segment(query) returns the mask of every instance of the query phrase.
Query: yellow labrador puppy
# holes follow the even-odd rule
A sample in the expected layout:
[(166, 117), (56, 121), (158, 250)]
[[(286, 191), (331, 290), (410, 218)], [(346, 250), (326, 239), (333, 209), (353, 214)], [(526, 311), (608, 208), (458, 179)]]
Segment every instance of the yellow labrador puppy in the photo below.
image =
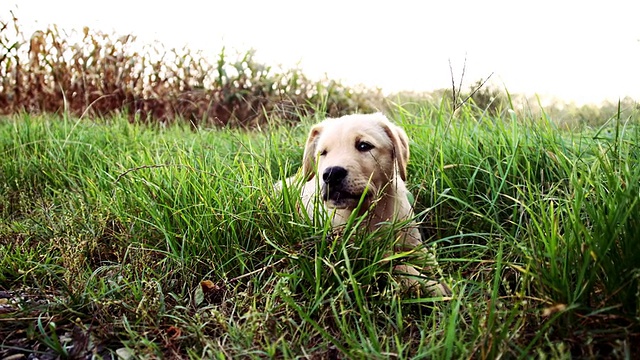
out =
[[(380, 226), (395, 221), (412, 221), (409, 225), (400, 229), (395, 251), (409, 251), (414, 250), (429, 258), (436, 267), (435, 257), (423, 247), (419, 230), (413, 220), (414, 216), (405, 182), (407, 175), (407, 163), (409, 159), (409, 140), (404, 130), (393, 124), (381, 113), (350, 115), (334, 119), (327, 119), (312, 127), (308, 136), (303, 156), (302, 174), (304, 183), (301, 192), (302, 201), (310, 217), (314, 216), (315, 209), (320, 207), (326, 215), (331, 216), (332, 226), (338, 227), (344, 224), (355, 209), (359, 209), (361, 216), (368, 210), (368, 217), (365, 222), (368, 231), (373, 231)], [(411, 265), (399, 265), (394, 268), (396, 273), (405, 274), (400, 279), (402, 286), (426, 290), (431, 294), (441, 296), (449, 293), (447, 286), (435, 281), (420, 281), (420, 272)], [(296, 181), (295, 177), (287, 179), (287, 183), (291, 185)]]

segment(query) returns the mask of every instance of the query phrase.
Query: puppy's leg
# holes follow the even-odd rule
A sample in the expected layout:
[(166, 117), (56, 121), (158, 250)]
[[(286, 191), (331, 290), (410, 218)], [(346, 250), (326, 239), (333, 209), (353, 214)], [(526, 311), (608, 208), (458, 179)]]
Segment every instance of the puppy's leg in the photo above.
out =
[(411, 227), (407, 232), (405, 237), (402, 242), (396, 244), (396, 251), (409, 251), (414, 250), (410, 256), (410, 262), (412, 265), (407, 264), (395, 266), (394, 269), (396, 273), (405, 273), (406, 275), (401, 277), (400, 281), (403, 286), (409, 288), (417, 288), (432, 296), (450, 296), (452, 292), (445, 282), (427, 279), (442, 279), (443, 275), (436, 258), (435, 247), (423, 244), (417, 227)]

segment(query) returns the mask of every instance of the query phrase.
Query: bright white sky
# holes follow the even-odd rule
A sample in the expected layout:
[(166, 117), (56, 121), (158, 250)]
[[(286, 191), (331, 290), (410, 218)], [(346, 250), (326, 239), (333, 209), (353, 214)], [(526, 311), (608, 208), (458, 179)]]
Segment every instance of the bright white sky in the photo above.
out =
[(34, 23), (41, 27), (54, 23), (65, 29), (86, 27), (120, 34), (131, 33), (147, 43), (157, 39), (170, 47), (188, 46), (215, 54), (223, 45), (243, 51), (254, 47), (257, 59), (268, 65), (299, 66), (311, 77), (327, 76), (353, 84), (359, 83), (382, 87), (385, 91), (414, 90), (419, 91), (450, 87), (449, 58), (453, 63), (455, 75), (459, 77), (465, 57), (467, 61), (466, 86), (492, 73), (494, 82), (514, 93), (553, 95), (580, 103), (613, 100), (629, 95), (640, 101), (640, 0), (614, 0), (594, 2), (567, 0), (510, 1), (504, 0), (411, 1), (407, 0), (384, 1), (328, 0), (321, 1), (285, 0), (202, 1), (192, 0), (169, 1), (127, 0), (89, 1), (85, 0), (14, 0), (13, 9), (24, 29)]

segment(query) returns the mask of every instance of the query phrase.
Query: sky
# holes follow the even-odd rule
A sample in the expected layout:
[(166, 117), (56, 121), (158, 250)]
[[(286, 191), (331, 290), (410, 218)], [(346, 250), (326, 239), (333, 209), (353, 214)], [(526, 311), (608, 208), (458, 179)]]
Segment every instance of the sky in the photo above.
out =
[[(358, 84), (379, 88), (388, 93), (398, 91), (427, 91), (451, 87), (450, 62), (457, 83), (467, 60), (463, 88), (491, 75), (492, 83), (513, 93), (556, 97), (579, 104), (612, 101), (628, 96), (640, 101), (640, 0), (613, 0), (597, 2), (566, 0), (487, 0), (411, 1), (307, 0), (181, 1), (113, 0), (106, 1), (74, 0), (19, 0), (10, 5), (23, 29), (43, 28), (53, 23), (64, 29), (80, 29), (84, 26), (109, 33), (137, 35), (138, 41), (147, 42), (159, 41), (169, 47), (187, 47), (215, 55), (223, 46), (241, 51), (256, 49), (256, 59), (268, 65), (300, 68), (311, 78), (329, 77), (351, 85)], [(4, 11), (0, 17), (8, 17), (8, 11)]]

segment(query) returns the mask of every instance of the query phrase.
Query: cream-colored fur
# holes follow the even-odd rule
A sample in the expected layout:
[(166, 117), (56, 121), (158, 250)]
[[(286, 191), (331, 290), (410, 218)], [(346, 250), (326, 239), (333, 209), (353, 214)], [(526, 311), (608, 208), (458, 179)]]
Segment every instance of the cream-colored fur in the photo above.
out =
[[(332, 216), (331, 221), (334, 228), (345, 224), (361, 200), (360, 212), (369, 211), (368, 217), (364, 223), (368, 231), (374, 231), (380, 226), (396, 221), (410, 221), (409, 226), (403, 227), (399, 230), (395, 251), (414, 251), (430, 255), (423, 247), (419, 230), (413, 221), (414, 215), (405, 183), (407, 175), (407, 163), (409, 159), (409, 140), (404, 130), (392, 123), (382, 113), (350, 115), (334, 119), (327, 119), (312, 127), (307, 139), (303, 156), (301, 197), (308, 214), (312, 218), (317, 207), (327, 216)], [(419, 282), (420, 272), (412, 265), (397, 265), (394, 269), (396, 273), (405, 274), (399, 279), (404, 286), (415, 288), (426, 288), (429, 293), (436, 295), (444, 295), (448, 293), (447, 287), (433, 280)], [(289, 185), (296, 183), (296, 177), (286, 179)]]

